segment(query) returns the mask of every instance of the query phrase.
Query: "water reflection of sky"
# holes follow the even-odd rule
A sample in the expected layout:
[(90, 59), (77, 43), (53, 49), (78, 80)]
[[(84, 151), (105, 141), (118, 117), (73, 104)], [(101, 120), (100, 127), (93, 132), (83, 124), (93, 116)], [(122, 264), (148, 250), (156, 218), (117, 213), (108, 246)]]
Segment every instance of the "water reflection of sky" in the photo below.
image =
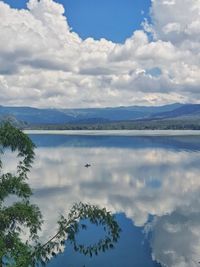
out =
[[(81, 266), (85, 264), (90, 267), (111, 266), (119, 267), (126, 266), (148, 267), (159, 266), (151, 260), (150, 252), (154, 259), (169, 267), (191, 267), (199, 266), (200, 254), (200, 181), (199, 177), (200, 165), (200, 137), (125, 137), (71, 136), (35, 135), (31, 137), (37, 145), (35, 162), (30, 176), (31, 185), (34, 189), (34, 202), (38, 203), (44, 214), (46, 223), (42, 233), (45, 238), (53, 233), (58, 214), (62, 214), (70, 208), (74, 202), (81, 201), (105, 207), (115, 213), (123, 230), (121, 240), (117, 246), (116, 250), (110, 251), (94, 259), (90, 259), (80, 256), (76, 256), (69, 247), (64, 254), (50, 264), (50, 266)], [(151, 252), (143, 232), (144, 228), (151, 238)], [(91, 168), (84, 168), (85, 163), (91, 163)], [(149, 222), (149, 217), (154, 218)]]

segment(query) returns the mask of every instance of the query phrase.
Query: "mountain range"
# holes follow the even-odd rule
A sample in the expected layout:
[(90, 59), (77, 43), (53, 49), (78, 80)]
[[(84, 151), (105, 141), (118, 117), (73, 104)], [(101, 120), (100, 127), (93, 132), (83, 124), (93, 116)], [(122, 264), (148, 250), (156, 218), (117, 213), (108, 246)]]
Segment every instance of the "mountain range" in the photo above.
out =
[(127, 122), (135, 122), (164, 121), (168, 120), (191, 121), (200, 121), (200, 104), (186, 104), (174, 103), (174, 104), (159, 106), (139, 106), (96, 108), (67, 109), (46, 109), (27, 107), (16, 107), (0, 106), (0, 120), (4, 120), (8, 119), (13, 121), (22, 123), (22, 124), (31, 126), (36, 125), (48, 125), (79, 124), (104, 124), (120, 122), (126, 121)]

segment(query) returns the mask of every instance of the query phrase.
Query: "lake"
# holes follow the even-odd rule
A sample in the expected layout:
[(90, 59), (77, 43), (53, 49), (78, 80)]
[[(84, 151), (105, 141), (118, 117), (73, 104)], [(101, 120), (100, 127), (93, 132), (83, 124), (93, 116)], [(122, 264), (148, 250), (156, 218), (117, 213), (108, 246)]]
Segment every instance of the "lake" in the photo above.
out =
[[(108, 251), (97, 256), (90, 258), (73, 251), (69, 243), (63, 253), (47, 265), (51, 267), (63, 266), (76, 267), (157, 267), (161, 266), (174, 267), (191, 267), (199, 266), (200, 254), (200, 136), (188, 135), (147, 136), (129, 135), (93, 135), (75, 134), (69, 135), (59, 133), (58, 134), (37, 133), (29, 135), (37, 146), (36, 151), (36, 158), (30, 176), (31, 185), (34, 190), (33, 201), (39, 205), (44, 215), (45, 223), (41, 234), (44, 241), (53, 235), (56, 230), (55, 225), (60, 214), (67, 214), (73, 204), (80, 201), (105, 207), (115, 215), (122, 230), (121, 237), (114, 250)], [(93, 242), (100, 237), (97, 227), (92, 226), (80, 234), (79, 239)], [(86, 163), (92, 164), (88, 169), (84, 167)]]

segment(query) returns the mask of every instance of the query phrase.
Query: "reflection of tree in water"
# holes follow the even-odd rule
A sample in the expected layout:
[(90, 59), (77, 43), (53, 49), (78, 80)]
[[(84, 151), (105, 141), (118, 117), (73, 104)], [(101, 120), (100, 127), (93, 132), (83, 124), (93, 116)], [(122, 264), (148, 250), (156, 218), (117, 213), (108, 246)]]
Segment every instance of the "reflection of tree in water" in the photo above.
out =
[[(1, 160), (0, 161), (0, 240), (0, 266), (25, 267), (32, 266), (36, 266), (40, 263), (44, 265), (53, 257), (59, 253), (65, 245), (66, 237), (73, 245), (75, 250), (86, 255), (92, 256), (113, 247), (119, 238), (120, 228), (112, 215), (104, 209), (101, 209), (95, 206), (80, 203), (73, 206), (69, 213), (67, 218), (61, 216), (58, 222), (58, 229), (56, 234), (49, 240), (45, 243), (41, 245), (38, 234), (41, 228), (43, 222), (41, 212), (37, 206), (30, 203), (30, 197), (33, 193), (27, 181), (29, 176), (27, 176), (34, 158), (34, 145), (28, 136), (12, 126), (8, 122), (0, 126), (0, 147), (2, 154), (6, 148), (10, 148), (12, 152), (17, 151), (19, 160), (16, 172), (15, 174), (3, 172), (3, 168)], [(93, 245), (86, 246), (76, 241), (76, 236), (79, 231), (87, 227), (81, 222), (86, 219), (90, 221), (92, 224), (104, 226), (105, 236)], [(6, 204), (6, 200), (13, 195), (17, 197), (17, 201), (10, 205)]]

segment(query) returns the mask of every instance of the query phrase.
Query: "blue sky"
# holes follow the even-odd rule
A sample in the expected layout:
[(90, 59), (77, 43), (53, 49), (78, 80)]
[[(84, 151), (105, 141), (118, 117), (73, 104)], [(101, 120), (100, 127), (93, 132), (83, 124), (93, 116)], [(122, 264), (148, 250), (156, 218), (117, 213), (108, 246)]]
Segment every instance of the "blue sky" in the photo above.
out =
[[(122, 43), (129, 37), (131, 36), (134, 30), (141, 29), (141, 24), (144, 19), (144, 17), (148, 17), (151, 0), (83, 0), (57, 0), (56, 2), (63, 4), (65, 8), (68, 21), (69, 25), (72, 27), (73, 31), (77, 32), (81, 38), (93, 37), (95, 39), (105, 38), (112, 41)], [(25, 8), (27, 0), (5, 0), (5, 2), (13, 7), (20, 8)]]
[[(1, 38), (0, 47), (0, 105), (67, 108), (124, 106), (141, 105), (160, 105), (174, 103), (200, 103), (200, 97), (200, 9), (199, 0), (76, 0), (29, 0), (28, 5), (29, 9), (25, 11), (27, 0), (0, 0), (0, 34)], [(146, 17), (147, 21), (141, 26)]]

